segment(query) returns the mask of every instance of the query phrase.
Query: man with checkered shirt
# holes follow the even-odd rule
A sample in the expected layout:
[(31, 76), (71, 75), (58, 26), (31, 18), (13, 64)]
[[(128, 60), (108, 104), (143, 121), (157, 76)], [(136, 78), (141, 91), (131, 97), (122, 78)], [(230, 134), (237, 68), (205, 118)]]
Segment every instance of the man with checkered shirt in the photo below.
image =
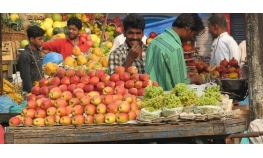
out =
[(115, 68), (119, 66), (124, 66), (126, 70), (131, 66), (136, 66), (138, 69), (138, 73), (142, 74), (145, 73), (145, 69), (146, 51), (147, 47), (142, 41), (144, 34), (143, 32), (145, 27), (145, 22), (144, 18), (140, 15), (138, 14), (132, 13), (125, 17), (123, 21), (124, 31), (124, 33), (123, 33), (126, 38), (125, 42), (117, 48), (112, 52), (110, 53), (109, 60), (108, 70), (110, 75), (114, 73), (115, 72)]

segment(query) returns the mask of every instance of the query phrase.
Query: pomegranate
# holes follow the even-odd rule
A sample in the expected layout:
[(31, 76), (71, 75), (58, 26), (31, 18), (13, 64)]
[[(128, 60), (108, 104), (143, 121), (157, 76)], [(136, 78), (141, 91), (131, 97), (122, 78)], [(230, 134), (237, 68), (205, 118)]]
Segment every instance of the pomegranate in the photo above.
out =
[(229, 62), (225, 59), (221, 61), (220, 64), (221, 65), (225, 67), (226, 69), (228, 66)]
[(238, 66), (238, 62), (234, 57), (230, 60), (229, 61), (229, 66), (236, 67)]
[(228, 74), (227, 73), (223, 73), (219, 76), (222, 78), (228, 78)]

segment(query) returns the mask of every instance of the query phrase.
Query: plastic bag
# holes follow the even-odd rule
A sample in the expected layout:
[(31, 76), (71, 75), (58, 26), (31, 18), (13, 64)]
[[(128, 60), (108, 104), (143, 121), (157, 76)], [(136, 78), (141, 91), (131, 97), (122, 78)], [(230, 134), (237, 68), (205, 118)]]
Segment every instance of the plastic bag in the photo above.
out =
[(183, 111), (183, 107), (174, 108), (170, 109), (163, 107), (162, 110), (162, 115), (165, 117), (173, 116), (174, 115), (178, 115)]
[(187, 88), (194, 89), (195, 92), (198, 97), (200, 97), (203, 93), (204, 95), (204, 89), (205, 91), (208, 87), (212, 86), (216, 86), (218, 85), (212, 82), (209, 83), (204, 84), (200, 85), (196, 85), (194, 84), (187, 85)]
[(0, 113), (9, 113), (11, 108), (17, 106), (18, 106), (18, 104), (12, 100), (10, 96), (5, 94), (6, 95), (1, 96), (0, 99)]
[(194, 110), (194, 113), (198, 114), (197, 113), (203, 114), (214, 113), (216, 113), (223, 112), (223, 108), (220, 106), (216, 106), (208, 105), (206, 106), (196, 106)]
[(155, 111), (151, 112), (147, 111), (144, 107), (143, 109), (141, 109), (138, 119), (143, 120), (152, 120), (160, 118), (161, 114), (162, 111), (160, 110)]
[(58, 53), (53, 52), (49, 52), (51, 53), (46, 54), (43, 59), (43, 64), (45, 64), (49, 62), (56, 63), (54, 64), (59, 64), (63, 59), (62, 55)]
[(193, 113), (196, 106), (193, 104), (192, 105), (186, 106), (184, 106), (183, 111), (184, 112), (189, 113)]
[(23, 102), (17, 106), (13, 107), (10, 109), (10, 113), (21, 113), (22, 109), (24, 109), (27, 105), (27, 101), (25, 101)]

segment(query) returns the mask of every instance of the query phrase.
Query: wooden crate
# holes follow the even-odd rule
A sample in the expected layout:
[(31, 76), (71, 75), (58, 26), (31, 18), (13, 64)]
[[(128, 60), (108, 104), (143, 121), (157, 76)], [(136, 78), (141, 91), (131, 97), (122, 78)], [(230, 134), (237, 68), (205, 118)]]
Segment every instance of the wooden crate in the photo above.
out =
[(5, 78), (9, 80), (13, 79), (12, 78), (13, 70), (13, 61), (11, 60), (9, 61), (2, 61), (2, 66), (3, 74), (3, 78)]
[(17, 55), (18, 41), (3, 41), (2, 44), (2, 59), (3, 61), (10, 60), (15, 60), (17, 58), (16, 53)]
[(240, 109), (241, 113), (241, 117), (244, 118), (246, 118), (247, 122), (246, 128), (248, 129), (248, 127), (250, 123), (250, 114), (249, 105), (240, 105), (238, 106), (233, 106), (232, 110)]

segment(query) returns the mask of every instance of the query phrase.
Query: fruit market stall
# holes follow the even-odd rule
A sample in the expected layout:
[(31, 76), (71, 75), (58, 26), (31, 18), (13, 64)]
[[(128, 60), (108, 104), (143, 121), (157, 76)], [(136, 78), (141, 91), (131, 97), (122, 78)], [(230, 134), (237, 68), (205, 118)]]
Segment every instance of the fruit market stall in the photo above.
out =
[(230, 135), (234, 133), (239, 133), (245, 130), (245, 119), (233, 119), (235, 120), (221, 121), (201, 122), (197, 123), (193, 122), (183, 123), (163, 124), (143, 125), (129, 125), (125, 124), (121, 125), (103, 125), (91, 126), (87, 125), (77, 126), (69, 125), (71, 126), (59, 126), (37, 127), (7, 127), (5, 135), (5, 143), (26, 144), (39, 144), (72, 143), (97, 143), (101, 142), (105, 143), (109, 142), (113, 142), (133, 140), (158, 140), (168, 138), (180, 138), (191, 137), (197, 140), (218, 138), (216, 139), (223, 139)]

